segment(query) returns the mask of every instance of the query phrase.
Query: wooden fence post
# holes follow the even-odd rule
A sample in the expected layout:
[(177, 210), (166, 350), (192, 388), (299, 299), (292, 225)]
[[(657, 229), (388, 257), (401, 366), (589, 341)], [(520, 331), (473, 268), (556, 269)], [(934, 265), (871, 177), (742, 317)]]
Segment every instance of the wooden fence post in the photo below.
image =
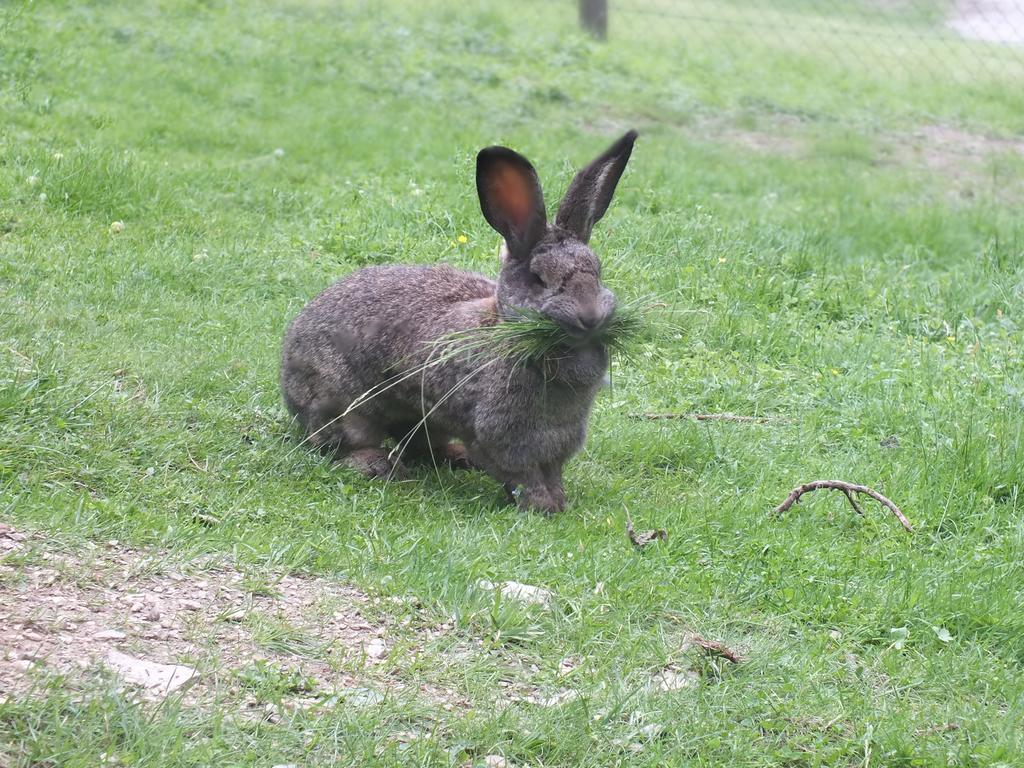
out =
[(608, 0), (579, 0), (579, 16), (582, 27), (600, 40), (605, 40), (607, 36), (608, 14)]

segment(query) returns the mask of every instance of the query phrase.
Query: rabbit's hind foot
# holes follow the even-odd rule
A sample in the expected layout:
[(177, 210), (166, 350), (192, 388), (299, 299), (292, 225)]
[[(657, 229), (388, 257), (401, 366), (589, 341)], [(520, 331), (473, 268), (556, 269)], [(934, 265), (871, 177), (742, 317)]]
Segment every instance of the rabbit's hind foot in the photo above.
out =
[(353, 450), (340, 457), (345, 464), (369, 477), (376, 478), (405, 479), (408, 475), (406, 468), (399, 460), (391, 457), (388, 451), (383, 448), (375, 448), (371, 447)]
[(564, 491), (560, 486), (548, 487), (541, 485), (532, 486), (516, 485), (507, 481), (503, 486), (510, 504), (515, 504), (522, 510), (528, 510), (538, 512), (545, 516), (550, 517), (564, 510), (567, 502)]

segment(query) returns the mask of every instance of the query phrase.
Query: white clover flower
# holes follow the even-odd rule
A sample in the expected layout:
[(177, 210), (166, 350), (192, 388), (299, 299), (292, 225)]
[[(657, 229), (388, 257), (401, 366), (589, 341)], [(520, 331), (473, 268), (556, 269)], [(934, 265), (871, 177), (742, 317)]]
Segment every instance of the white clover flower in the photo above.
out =
[(125, 225), (123, 221), (118, 220), (110, 224), (109, 231), (111, 235), (118, 234), (124, 231)]
[(26, 183), (30, 186), (37, 186), (40, 182), (39, 176), (32, 174), (26, 178)]

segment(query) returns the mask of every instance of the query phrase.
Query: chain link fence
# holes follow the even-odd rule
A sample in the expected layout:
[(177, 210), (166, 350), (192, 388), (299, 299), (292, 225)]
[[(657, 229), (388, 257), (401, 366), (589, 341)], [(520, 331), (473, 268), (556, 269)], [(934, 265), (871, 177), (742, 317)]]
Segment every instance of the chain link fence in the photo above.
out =
[(853, 71), (866, 67), (887, 69), (902, 78), (923, 76), (964, 83), (997, 77), (1024, 88), (1024, 0), (553, 0), (577, 5), (580, 24), (597, 36), (612, 41), (625, 38), (676, 40), (681, 47), (714, 46), (724, 56), (742, 56), (757, 50), (796, 57), (811, 53)]

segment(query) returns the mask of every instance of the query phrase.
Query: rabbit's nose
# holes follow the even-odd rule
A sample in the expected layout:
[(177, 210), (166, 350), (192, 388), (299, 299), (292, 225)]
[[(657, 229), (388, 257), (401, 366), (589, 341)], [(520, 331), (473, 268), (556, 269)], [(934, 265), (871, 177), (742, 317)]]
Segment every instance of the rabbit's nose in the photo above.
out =
[(596, 310), (589, 310), (577, 313), (577, 321), (581, 328), (589, 331), (594, 329), (600, 325), (604, 319), (604, 314)]

